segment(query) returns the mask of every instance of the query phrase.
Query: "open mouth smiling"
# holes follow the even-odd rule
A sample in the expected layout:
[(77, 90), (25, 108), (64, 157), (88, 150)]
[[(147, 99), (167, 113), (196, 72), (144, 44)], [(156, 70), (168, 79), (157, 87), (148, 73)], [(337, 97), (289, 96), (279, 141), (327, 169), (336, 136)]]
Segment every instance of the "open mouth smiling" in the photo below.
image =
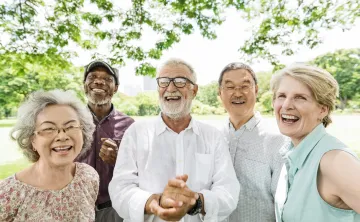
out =
[(235, 105), (240, 105), (245, 104), (245, 101), (243, 100), (235, 100), (230, 102)]
[(94, 88), (90, 90), (96, 93), (105, 93), (106, 91), (104, 89)]
[(179, 96), (166, 96), (164, 97), (166, 101), (177, 101), (181, 99), (181, 97)]
[(287, 114), (281, 114), (281, 118), (282, 122), (287, 123), (293, 123), (297, 122), (300, 118), (296, 116)]
[(72, 149), (74, 147), (72, 146), (58, 146), (60, 147), (56, 147), (52, 148), (52, 151), (59, 152), (66, 152)]

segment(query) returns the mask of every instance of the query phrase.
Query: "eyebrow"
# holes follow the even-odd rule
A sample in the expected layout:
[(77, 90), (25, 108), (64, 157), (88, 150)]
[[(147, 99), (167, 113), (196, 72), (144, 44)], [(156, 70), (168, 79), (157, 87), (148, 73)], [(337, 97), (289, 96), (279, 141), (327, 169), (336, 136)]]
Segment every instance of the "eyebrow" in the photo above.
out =
[[(53, 122), (51, 121), (45, 121), (43, 122), (39, 125), (48, 124), (57, 125)], [(66, 125), (73, 122), (76, 122), (76, 120), (72, 119), (74, 120), (70, 120), (62, 124), (65, 125)]]
[[(310, 98), (312, 97), (306, 94), (299, 93), (295, 93), (294, 96), (302, 96)], [(284, 92), (278, 92), (275, 94), (287, 94)]]
[[(246, 83), (251, 84), (251, 81), (247, 79), (241, 82), (241, 84), (242, 84)], [(230, 80), (225, 80), (225, 82), (223, 83), (228, 84), (229, 83), (234, 84), (234, 82)]]

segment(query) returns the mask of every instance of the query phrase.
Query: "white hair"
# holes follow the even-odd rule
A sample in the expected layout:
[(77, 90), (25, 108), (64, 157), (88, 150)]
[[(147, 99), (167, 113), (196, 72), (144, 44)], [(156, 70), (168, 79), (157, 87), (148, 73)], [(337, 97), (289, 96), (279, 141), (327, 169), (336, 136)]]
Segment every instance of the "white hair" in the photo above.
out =
[(171, 58), (162, 64), (158, 69), (157, 74), (157, 78), (159, 75), (159, 71), (163, 69), (164, 67), (169, 66), (184, 66), (188, 68), (190, 72), (191, 76), (189, 79), (194, 83), (196, 84), (197, 82), (197, 77), (193, 67), (190, 64), (183, 60), (178, 58)]

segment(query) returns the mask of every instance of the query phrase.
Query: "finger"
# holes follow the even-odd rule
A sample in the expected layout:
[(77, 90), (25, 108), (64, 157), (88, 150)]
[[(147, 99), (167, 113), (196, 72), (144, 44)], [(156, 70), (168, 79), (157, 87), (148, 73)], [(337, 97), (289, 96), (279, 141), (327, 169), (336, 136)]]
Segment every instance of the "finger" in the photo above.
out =
[(113, 150), (113, 148), (110, 152), (110, 156), (114, 158), (117, 158), (117, 150)]
[(176, 176), (176, 179), (183, 180), (185, 182), (187, 182), (188, 178), (188, 175), (186, 174), (182, 175), (180, 175)]
[(187, 197), (189, 198), (193, 198), (198, 199), (199, 196), (198, 195), (196, 192), (194, 192), (191, 190), (186, 186), (183, 188), (174, 187), (170, 186), (167, 186), (165, 189), (166, 192), (170, 194), (182, 195)]
[(102, 146), (100, 150), (100, 154), (101, 153), (107, 156), (109, 155), (109, 152), (108, 147)]
[(165, 209), (159, 206), (156, 200), (152, 200), (152, 201), (149, 206), (151, 210), (151, 211), (154, 215), (158, 216), (162, 219), (167, 221), (172, 220), (168, 217), (177, 213), (177, 208), (173, 208)]
[(112, 140), (108, 138), (101, 138), (101, 139), (103, 143), (102, 145), (104, 145), (110, 147), (117, 148), (117, 144)]
[(191, 205), (195, 204), (197, 199), (195, 198), (197, 197), (189, 197), (178, 193), (174, 195), (172, 199), (173, 199), (178, 202), (182, 202), (184, 204), (191, 204)]
[(161, 206), (166, 209), (166, 208), (179, 207), (183, 206), (183, 202), (181, 201), (175, 201), (174, 199), (166, 197), (162, 197), (161, 202)]
[(102, 160), (103, 162), (105, 157), (103, 153), (99, 153), (99, 155)]
[[(157, 202), (154, 198), (154, 201), (153, 199), (149, 205), (151, 212), (156, 215), (164, 214), (167, 210), (168, 213), (175, 212), (176, 212), (175, 208), (165, 209), (160, 206), (159, 207), (158, 200)], [(173, 210), (170, 210), (171, 209)]]
[(177, 178), (173, 179), (170, 179), (168, 182), (168, 186), (180, 188), (184, 188), (186, 185), (186, 184), (183, 180), (179, 179), (175, 179)]

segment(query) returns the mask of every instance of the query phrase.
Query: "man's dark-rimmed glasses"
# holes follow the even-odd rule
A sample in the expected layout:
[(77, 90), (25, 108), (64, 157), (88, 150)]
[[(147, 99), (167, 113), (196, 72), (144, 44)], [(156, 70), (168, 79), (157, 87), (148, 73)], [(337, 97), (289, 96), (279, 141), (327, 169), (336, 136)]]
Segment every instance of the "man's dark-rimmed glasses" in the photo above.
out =
[(173, 78), (165, 77), (160, 77), (156, 78), (158, 85), (161, 88), (165, 88), (169, 86), (172, 81), (177, 88), (182, 88), (186, 86), (187, 81), (194, 85), (196, 84), (191, 81), (191, 80), (185, 77), (177, 77)]

